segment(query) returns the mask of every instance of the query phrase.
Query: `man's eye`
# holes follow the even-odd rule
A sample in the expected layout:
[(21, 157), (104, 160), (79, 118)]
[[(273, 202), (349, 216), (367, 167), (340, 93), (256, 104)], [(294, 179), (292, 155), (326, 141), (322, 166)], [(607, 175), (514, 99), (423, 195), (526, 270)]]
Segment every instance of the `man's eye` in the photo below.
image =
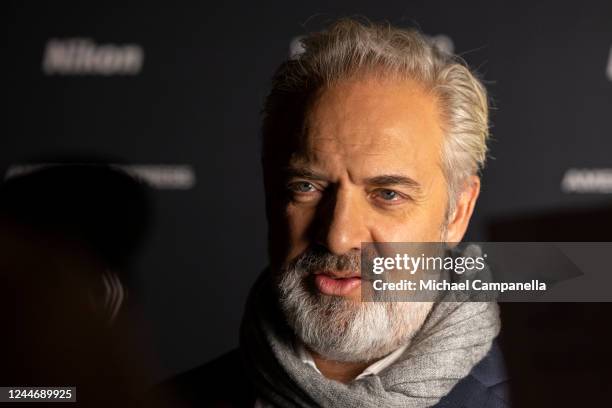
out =
[(384, 200), (387, 201), (394, 201), (400, 198), (400, 195), (396, 192), (392, 190), (388, 190), (384, 189), (378, 191), (378, 196)]
[(289, 185), (289, 189), (293, 192), (298, 193), (307, 193), (315, 191), (316, 189), (312, 183), (306, 182), (295, 182), (297, 183), (292, 183)]
[(410, 197), (402, 193), (393, 190), (387, 189), (379, 189), (374, 191), (373, 192), (373, 199), (382, 205), (395, 205), (402, 204), (410, 200)]

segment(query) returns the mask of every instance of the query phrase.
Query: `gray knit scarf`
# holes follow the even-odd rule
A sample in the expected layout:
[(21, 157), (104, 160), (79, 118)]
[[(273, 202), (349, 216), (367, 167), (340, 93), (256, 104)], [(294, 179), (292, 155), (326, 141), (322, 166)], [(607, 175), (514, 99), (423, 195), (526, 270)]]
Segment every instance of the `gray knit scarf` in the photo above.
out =
[(293, 347), (293, 335), (280, 312), (268, 272), (264, 272), (251, 291), (241, 329), (241, 349), (250, 375), (260, 396), (268, 403), (278, 407), (373, 407), (390, 407), (419, 408), (433, 406), (455, 386), (487, 353), (500, 329), (498, 306), (493, 302), (454, 302), (443, 301), (435, 303), (427, 319), (406, 350), (397, 361), (378, 375), (373, 375), (345, 384), (326, 378), (298, 358)]

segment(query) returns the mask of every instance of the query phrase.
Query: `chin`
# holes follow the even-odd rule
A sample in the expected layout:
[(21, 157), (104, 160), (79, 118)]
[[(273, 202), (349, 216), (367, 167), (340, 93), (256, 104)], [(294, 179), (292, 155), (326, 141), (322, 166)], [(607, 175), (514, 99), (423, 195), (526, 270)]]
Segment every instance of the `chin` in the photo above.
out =
[(331, 296), (311, 293), (304, 290), (295, 292), (290, 296), (281, 297), (281, 307), (288, 323), (298, 338), (311, 349), (321, 355), (334, 361), (353, 362), (371, 361), (382, 357), (402, 346), (409, 343), (424, 321), (432, 305), (424, 302), (409, 303), (405, 302), (364, 302), (343, 296)]

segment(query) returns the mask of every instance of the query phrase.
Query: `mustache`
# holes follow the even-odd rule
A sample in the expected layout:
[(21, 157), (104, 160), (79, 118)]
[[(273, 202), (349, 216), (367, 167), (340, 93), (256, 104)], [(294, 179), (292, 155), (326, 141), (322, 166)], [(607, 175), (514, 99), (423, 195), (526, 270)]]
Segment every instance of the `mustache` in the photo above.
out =
[(289, 270), (300, 271), (305, 275), (324, 270), (346, 271), (359, 272), (361, 268), (361, 256), (360, 251), (356, 250), (345, 254), (337, 255), (330, 252), (324, 247), (316, 246), (318, 247), (310, 247), (301, 254), (292, 260), (284, 269)]

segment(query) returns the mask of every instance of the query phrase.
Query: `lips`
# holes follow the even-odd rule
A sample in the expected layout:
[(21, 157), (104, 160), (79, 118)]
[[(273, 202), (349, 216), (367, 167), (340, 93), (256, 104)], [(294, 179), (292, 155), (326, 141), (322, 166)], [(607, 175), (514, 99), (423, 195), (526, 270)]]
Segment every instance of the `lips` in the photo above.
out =
[(337, 296), (346, 296), (356, 289), (360, 287), (361, 283), (361, 277), (356, 274), (335, 274), (326, 272), (324, 273), (316, 273), (314, 279), (315, 285), (322, 294)]

